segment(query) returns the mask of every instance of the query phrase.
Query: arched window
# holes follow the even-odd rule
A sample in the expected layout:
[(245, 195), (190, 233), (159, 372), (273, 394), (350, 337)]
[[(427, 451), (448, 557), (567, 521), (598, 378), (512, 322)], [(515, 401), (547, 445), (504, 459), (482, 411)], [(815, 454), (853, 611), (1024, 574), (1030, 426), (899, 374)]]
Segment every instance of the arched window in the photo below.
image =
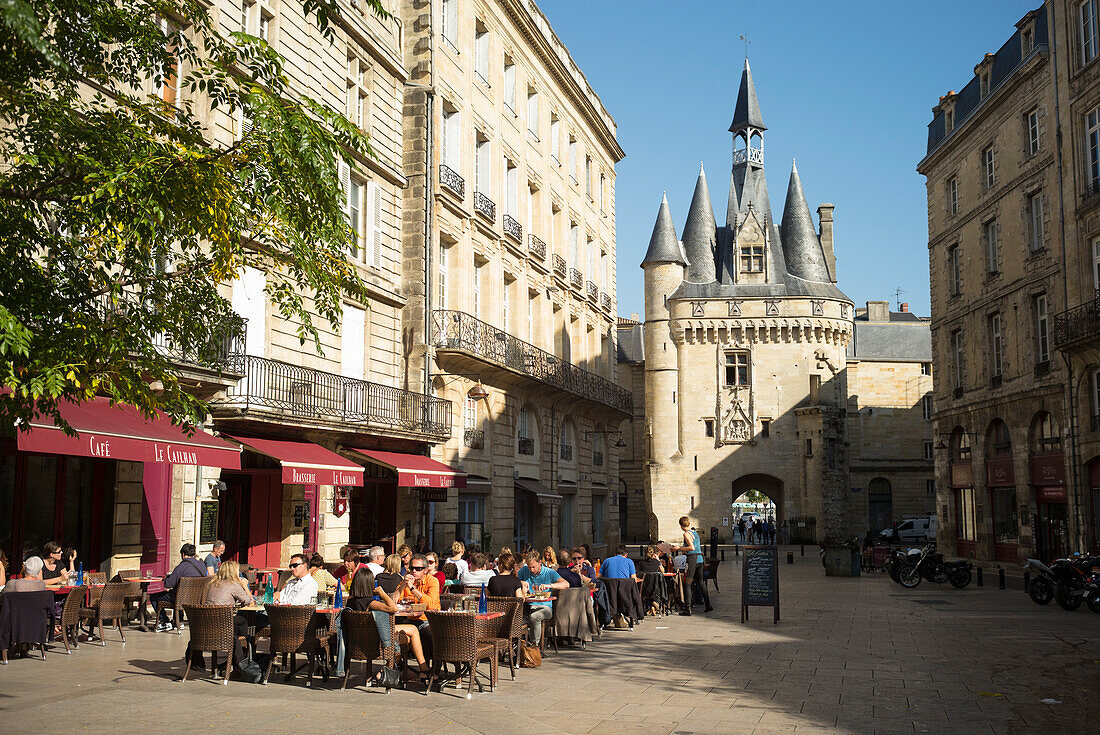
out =
[(740, 133), (734, 137), (734, 152), (742, 152), (748, 147), (748, 143), (744, 133)]
[(994, 419), (990, 424), (986, 433), (986, 442), (985, 451), (986, 457), (991, 457), (1002, 456), (1011, 454), (1011, 440), (1009, 430), (1004, 421), (1000, 419)]
[(961, 427), (957, 426), (952, 430), (950, 445), (950, 461), (970, 460), (971, 452), (970, 440), (967, 432)]
[(1031, 453), (1036, 454), (1060, 452), (1062, 448), (1059, 426), (1053, 416), (1047, 411), (1039, 411), (1033, 418), (1029, 433), (1029, 449)]
[(762, 135), (758, 132), (753, 132), (749, 143), (749, 147), (755, 150), (762, 150), (763, 140)]

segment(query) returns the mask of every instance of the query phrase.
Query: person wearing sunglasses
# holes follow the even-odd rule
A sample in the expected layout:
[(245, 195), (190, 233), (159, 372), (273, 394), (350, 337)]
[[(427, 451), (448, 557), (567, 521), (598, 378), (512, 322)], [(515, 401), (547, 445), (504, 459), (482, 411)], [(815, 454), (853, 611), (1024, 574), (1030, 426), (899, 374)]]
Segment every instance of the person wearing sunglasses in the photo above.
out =
[(276, 595), (276, 603), (284, 605), (309, 605), (314, 603), (318, 591), (317, 582), (310, 573), (308, 560), (304, 554), (295, 554), (290, 557), (288, 567), (293, 576)]
[(586, 585), (597, 580), (600, 575), (587, 560), (587, 557), (583, 546), (579, 546), (572, 549), (570, 553), (571, 568), (576, 572), (581, 579), (582, 583)]
[(427, 560), (423, 555), (415, 554), (411, 556), (407, 568), (408, 572), (402, 580), (396, 591), (398, 602), (408, 604), (425, 604), (429, 610), (440, 610), (440, 586), (436, 577), (427, 573)]

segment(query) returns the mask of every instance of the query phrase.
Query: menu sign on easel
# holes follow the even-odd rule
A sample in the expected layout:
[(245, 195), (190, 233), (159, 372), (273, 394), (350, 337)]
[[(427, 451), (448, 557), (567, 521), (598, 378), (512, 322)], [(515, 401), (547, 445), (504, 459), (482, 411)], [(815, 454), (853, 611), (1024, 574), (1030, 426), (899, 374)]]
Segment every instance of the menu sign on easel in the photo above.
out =
[(778, 553), (777, 546), (743, 546), (741, 620), (743, 624), (748, 618), (748, 607), (753, 606), (773, 607), (775, 624), (779, 621)]

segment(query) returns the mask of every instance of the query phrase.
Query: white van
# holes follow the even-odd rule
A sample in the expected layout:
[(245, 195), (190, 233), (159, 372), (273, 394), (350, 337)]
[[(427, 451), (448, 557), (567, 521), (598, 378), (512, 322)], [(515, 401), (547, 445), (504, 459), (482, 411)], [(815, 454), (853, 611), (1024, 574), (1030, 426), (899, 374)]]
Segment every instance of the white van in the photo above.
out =
[(937, 521), (935, 516), (906, 518), (896, 525), (896, 538), (895, 535), (895, 528), (886, 528), (879, 534), (884, 540), (894, 540), (904, 543), (922, 543), (936, 538), (937, 530)]

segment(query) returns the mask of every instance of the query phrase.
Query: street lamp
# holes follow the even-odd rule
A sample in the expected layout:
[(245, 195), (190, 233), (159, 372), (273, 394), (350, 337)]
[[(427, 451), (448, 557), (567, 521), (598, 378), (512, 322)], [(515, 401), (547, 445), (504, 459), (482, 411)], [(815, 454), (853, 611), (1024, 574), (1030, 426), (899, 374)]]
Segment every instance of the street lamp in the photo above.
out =
[(585, 432), (585, 441), (589, 441), (589, 435), (610, 435), (614, 434), (619, 437), (613, 446), (619, 449), (625, 448), (628, 446), (623, 437), (623, 432), (618, 430), (589, 430)]

